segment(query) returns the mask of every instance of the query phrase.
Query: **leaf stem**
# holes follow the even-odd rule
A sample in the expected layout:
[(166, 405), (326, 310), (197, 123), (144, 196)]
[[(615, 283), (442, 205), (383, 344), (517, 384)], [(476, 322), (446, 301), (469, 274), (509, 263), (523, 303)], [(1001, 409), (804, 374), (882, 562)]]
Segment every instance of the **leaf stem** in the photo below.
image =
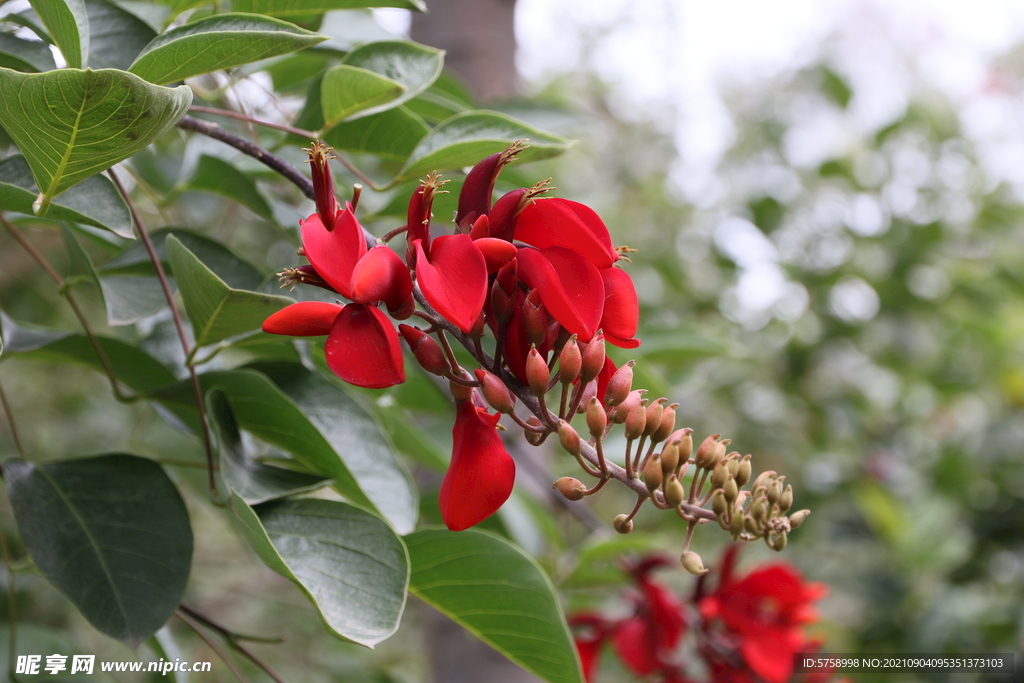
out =
[(24, 458), (25, 454), (13, 414), (6, 395), (0, 384), (0, 400), (9, 425), (13, 442), (20, 457)]
[(70, 288), (65, 287), (65, 281), (56, 271), (41, 252), (36, 249), (24, 236), (21, 232), (0, 213), (0, 221), (11, 235), (42, 268), (56, 284), (61, 295), (65, 298), (75, 315), (94, 349), (108, 379), (115, 397), (119, 402), (132, 402), (138, 400), (138, 396), (124, 394), (121, 389), (110, 361), (105, 351), (92, 331), (87, 319), (75, 299)]
[(16, 574), (2, 530), (0, 530), (0, 553), (2, 553), (4, 563), (7, 569), (8, 577), (7, 585), (8, 591), (9, 642), (8, 675), (11, 681), (17, 681), (15, 671), (17, 636), (17, 613), (16, 604), (17, 600), (16, 583)]
[[(107, 172), (125, 201), (154, 268), (172, 315), (186, 359), (191, 357), (192, 352), (181, 316), (176, 307), (167, 277), (149, 234), (141, 220), (134, 204), (118, 177), (114, 169), (110, 168)], [(193, 387), (201, 426), (202, 438), (207, 461), (209, 490), (212, 498), (216, 498), (217, 492), (214, 470), (213, 450), (200, 382), (194, 366), (187, 365)]]
[(230, 646), (255, 664), (277, 683), (285, 683), (269, 666), (253, 653), (246, 648), (240, 641), (247, 641), (267, 643), (279, 643), (284, 641), (280, 638), (265, 638), (236, 633), (230, 630), (209, 618), (181, 604), (177, 612), (178, 616), (184, 620), (186, 616), (199, 622), (220, 634)]
[(225, 663), (240, 683), (249, 683), (248, 680), (229, 656), (220, 646), (212, 640), (200, 629), (199, 625), (179, 607), (176, 611), (176, 616), (192, 629)]

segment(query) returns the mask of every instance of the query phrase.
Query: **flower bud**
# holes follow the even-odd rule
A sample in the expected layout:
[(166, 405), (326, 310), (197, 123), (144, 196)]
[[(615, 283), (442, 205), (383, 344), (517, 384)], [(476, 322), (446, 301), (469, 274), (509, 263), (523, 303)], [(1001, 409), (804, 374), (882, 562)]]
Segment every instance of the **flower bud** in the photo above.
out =
[(631, 532), (633, 528), (633, 521), (625, 514), (620, 514), (613, 519), (613, 526), (618, 533), (623, 534), (627, 534)]
[(558, 371), (559, 381), (566, 384), (574, 382), (579, 376), (582, 365), (582, 355), (577, 342), (577, 335), (573, 334), (563, 346), (559, 356), (559, 367)]
[(754, 536), (759, 536), (762, 532), (758, 527), (757, 522), (752, 518), (747, 515), (744, 519), (744, 531)]
[(739, 461), (739, 453), (734, 451), (726, 456), (723, 462), (726, 464), (729, 474), (729, 476), (735, 478), (738, 471)]
[(732, 535), (733, 540), (738, 540), (744, 529), (744, 517), (742, 509), (743, 508), (737, 507), (732, 510), (730, 531)]
[(735, 479), (729, 478), (725, 481), (723, 488), (727, 500), (731, 503), (736, 501), (738, 494), (738, 488)]
[(768, 503), (767, 499), (762, 497), (763, 498), (756, 498), (752, 504), (750, 510), (750, 514), (753, 519), (759, 523), (766, 518), (768, 511)]
[(585, 413), (591, 400), (596, 399), (597, 387), (597, 382), (595, 379), (584, 386), (577, 410), (577, 414), (581, 414)]
[(500, 326), (507, 324), (511, 318), (514, 308), (512, 300), (502, 289), (496, 280), (491, 289), (490, 297), (492, 313), (494, 317), (494, 321)]
[(728, 464), (723, 462), (718, 464), (714, 469), (711, 478), (711, 483), (714, 488), (722, 488), (729, 477)]
[(550, 372), (546, 363), (534, 345), (530, 350), (527, 357), (525, 369), (529, 387), (534, 396), (540, 397), (544, 396), (548, 391), (549, 379)]
[(338, 209), (338, 205), (334, 190), (333, 181), (329, 163), (331, 148), (317, 139), (308, 150), (308, 154), (317, 213), (324, 227), (328, 232), (333, 230)]
[(551, 322), (551, 318), (540, 300), (539, 291), (535, 289), (531, 291), (522, 307), (523, 323), (528, 343), (535, 345), (542, 345), (547, 336), (548, 328)]
[(740, 459), (735, 476), (738, 486), (743, 487), (749, 480), (752, 473), (751, 455), (747, 454)]
[(399, 331), (409, 346), (420, 365), (429, 372), (441, 377), (450, 371), (450, 366), (440, 345), (431, 337), (418, 328), (410, 325), (400, 324)]
[(673, 508), (679, 507), (685, 500), (685, 491), (677, 476), (673, 473), (668, 476), (664, 483), (664, 493), (666, 501)]
[(731, 442), (727, 438), (717, 443), (713, 453), (713, 461), (709, 466), (709, 470), (726, 458), (726, 446)]
[(623, 401), (609, 410), (608, 415), (609, 419), (616, 424), (620, 424), (624, 423), (633, 409), (642, 403), (644, 394), (647, 390), (636, 390), (629, 393)]
[(803, 509), (793, 513), (789, 516), (790, 528), (795, 529), (799, 528), (809, 515), (811, 511), (807, 509)]
[(606, 358), (605, 349), (605, 342), (602, 334), (599, 331), (595, 338), (587, 344), (582, 353), (580, 381), (586, 384), (598, 377), (604, 367)]
[(767, 487), (778, 474), (774, 471), (770, 470), (763, 472), (755, 479), (754, 483), (751, 487), (751, 490), (755, 490), (760, 487), (763, 486)]
[(721, 434), (713, 434), (705, 439), (697, 451), (695, 458), (696, 465), (700, 468), (705, 468), (709, 469), (714, 466), (715, 460), (715, 452), (718, 446), (718, 439)]
[(679, 404), (674, 403), (664, 407), (659, 425), (654, 431), (651, 436), (652, 441), (656, 443), (664, 441), (669, 438), (674, 428), (676, 417), (675, 411)]
[(471, 399), (473, 390), (472, 388), (453, 382), (449, 382), (449, 386), (450, 392), (457, 402), (463, 402)]
[(716, 516), (720, 519), (724, 516), (728, 509), (728, 503), (724, 491), (719, 488), (714, 491), (711, 499), (712, 509)]
[(484, 369), (475, 369), (474, 373), (480, 383), (480, 391), (486, 401), (492, 408), (501, 413), (512, 413), (515, 405), (515, 397), (504, 383), (498, 377)]
[[(546, 433), (534, 431), (535, 430), (524, 430), (526, 440), (533, 446), (538, 446), (543, 442), (546, 437)], [(526, 424), (536, 429), (542, 428), (543, 426), (539, 419), (533, 416), (531, 416), (526, 419)]]
[(692, 435), (693, 431), (690, 427), (679, 430), (669, 437), (669, 440), (676, 439), (680, 440), (679, 451), (680, 461), (683, 463), (690, 459), (693, 452), (693, 446)]
[(586, 420), (591, 436), (598, 439), (603, 438), (607, 424), (607, 417), (604, 409), (596, 397), (589, 400), (586, 409)]
[(681, 561), (684, 568), (690, 573), (696, 576), (700, 576), (704, 574), (708, 573), (709, 569), (705, 568), (700, 557), (697, 553), (690, 551), (682, 553)]
[(571, 501), (576, 501), (580, 500), (584, 497), (586, 489), (583, 483), (576, 479), (571, 477), (563, 477), (554, 482), (553, 487), (558, 490), (562, 496)]
[(782, 533), (772, 539), (769, 545), (774, 551), (780, 552), (786, 547), (787, 541), (787, 533)]
[(665, 475), (672, 473), (677, 469), (680, 458), (680, 440), (675, 440), (667, 443), (663, 448), (661, 455), (662, 470)]
[(638, 438), (643, 434), (646, 423), (647, 412), (647, 408), (642, 402), (635, 405), (629, 412), (626, 417), (624, 430), (626, 438), (630, 440)]
[(660, 398), (649, 404), (646, 409), (646, 418), (643, 433), (650, 437), (661, 427), (661, 420), (665, 410), (665, 405), (668, 399), (666, 398)]
[(767, 496), (769, 503), (774, 504), (779, 503), (781, 498), (783, 489), (781, 479), (776, 479), (768, 488), (768, 492)]
[(644, 468), (643, 475), (648, 490), (652, 493), (657, 489), (661, 487), (663, 480), (663, 475), (662, 464), (659, 455), (657, 454), (650, 458)]
[(787, 485), (779, 501), (779, 505), (781, 512), (785, 513), (792, 507), (794, 494), (793, 493), (792, 485)]
[(495, 282), (511, 300), (516, 291), (518, 278), (517, 260), (514, 259), (500, 268), (496, 277)]
[(559, 440), (562, 447), (569, 453), (574, 456), (579, 456), (582, 451), (582, 446), (580, 438), (576, 430), (564, 420), (559, 420), (558, 429)]
[(635, 361), (631, 360), (616, 370), (610, 379), (605, 394), (605, 405), (609, 407), (615, 406), (623, 402), (630, 393), (633, 379), (633, 368)]

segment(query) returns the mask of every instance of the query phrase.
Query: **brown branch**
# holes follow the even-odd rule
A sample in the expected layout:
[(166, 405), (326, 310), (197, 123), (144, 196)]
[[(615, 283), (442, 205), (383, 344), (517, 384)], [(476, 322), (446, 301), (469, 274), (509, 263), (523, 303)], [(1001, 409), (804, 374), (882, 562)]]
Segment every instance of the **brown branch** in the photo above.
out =
[(202, 631), (199, 626), (189, 615), (180, 608), (174, 613), (199, 636), (226, 664), (240, 683), (249, 683), (248, 680), (225, 651)]
[(20, 457), (24, 458), (25, 454), (13, 414), (5, 392), (0, 385), (0, 400), (9, 425), (13, 442)]

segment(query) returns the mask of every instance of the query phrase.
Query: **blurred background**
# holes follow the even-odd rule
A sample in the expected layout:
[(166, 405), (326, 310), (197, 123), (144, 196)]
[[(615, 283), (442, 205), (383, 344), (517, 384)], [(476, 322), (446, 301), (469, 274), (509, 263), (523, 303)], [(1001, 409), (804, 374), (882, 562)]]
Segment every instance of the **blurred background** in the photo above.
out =
[[(719, 0), (428, 0), (429, 16), (380, 9), (372, 15), (382, 30), (448, 49), (447, 63), (484, 104), (581, 141), (564, 157), (507, 173), (508, 188), (553, 175), (558, 195), (589, 203), (604, 217), (616, 242), (637, 249), (629, 267), (642, 303), (641, 347), (615, 360), (637, 359), (637, 385), (681, 403), (678, 424), (730, 436), (736, 449), (754, 454), (756, 467), (786, 473), (797, 494), (796, 507), (815, 511), (779, 557), (758, 543), (744, 552), (743, 568), (781, 559), (831, 587), (815, 628), (829, 652), (1015, 652), (1024, 667), (1024, 191), (1024, 4), (1010, 1)], [(200, 540), (191, 599), (226, 621), (258, 631), (286, 631), (293, 647), (261, 646), (259, 652), (294, 681), (378, 681), (461, 680), (435, 617), (413, 602), (400, 633), (371, 654), (325, 637), (297, 590), (263, 569), (238, 546)], [(630, 505), (629, 497), (604, 496), (589, 512), (572, 514), (532, 492), (527, 476), (494, 526), (538, 556), (564, 594), (568, 610), (612, 604), (625, 579), (615, 567), (620, 553), (681, 546), (681, 526), (647, 509), (628, 538), (613, 536), (607, 521)], [(4, 384), (19, 410), (36, 416), (22, 435), (45, 457), (59, 457), (70, 442), (198, 459), (198, 449), (143, 407), (120, 405), (106, 397), (103, 377), (73, 368), (56, 387), (46, 367), (25, 359), (4, 365)], [(420, 463), (447, 456), (451, 408), (412, 384), (373, 398), (391, 420), (415, 420)], [(0, 257), (0, 295), (9, 315), (34, 322), (33, 297), (57, 297), (6, 239)], [(33, 592), (24, 613), (65, 631), (84, 653), (106, 647), (43, 581), (26, 578)], [(218, 229), (267, 270), (291, 263), (293, 253), (236, 230), (248, 218), (218, 211)], [(988, 680), (972, 675), (852, 675), (868, 681)], [(713, 566), (724, 547), (716, 533), (697, 534), (694, 548)], [(632, 680), (609, 660), (599, 681)], [(215, 528), (221, 518), (194, 508), (194, 524)], [(393, 226), (385, 201), (365, 199), (378, 206), (381, 225)], [(61, 418), (80, 426), (56, 433), (43, 428)], [(210, 206), (202, 200), (189, 209), (191, 222)], [(690, 590), (691, 577), (669, 578), (681, 591)], [(552, 459), (553, 477), (573, 470)], [(437, 515), (425, 495), (424, 516)]]

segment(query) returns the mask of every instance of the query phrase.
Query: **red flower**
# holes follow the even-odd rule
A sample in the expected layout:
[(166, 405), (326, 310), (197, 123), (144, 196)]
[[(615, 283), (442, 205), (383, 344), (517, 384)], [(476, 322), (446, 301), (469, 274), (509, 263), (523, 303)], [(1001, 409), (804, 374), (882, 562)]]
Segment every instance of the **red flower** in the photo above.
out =
[(726, 555), (719, 584), (715, 592), (701, 600), (700, 611), (706, 620), (719, 620), (738, 641), (740, 654), (751, 671), (769, 683), (784, 683), (792, 676), (794, 654), (810, 645), (803, 632), (803, 625), (815, 619), (815, 612), (810, 604), (822, 597), (826, 590), (823, 584), (805, 582), (792, 567), (779, 563), (760, 567), (738, 581), (731, 575), (737, 549), (733, 548)]
[(439, 507), (446, 526), (453, 531), (461, 531), (477, 524), (496, 512), (511, 494), (515, 477), (515, 465), (495, 427), (501, 414), (490, 415), (487, 410), (476, 406), (472, 398), (458, 404), (455, 424), (453, 430), (453, 449), (452, 458), (439, 491)]
[(670, 561), (660, 556), (652, 556), (638, 562), (631, 569), (641, 593), (636, 599), (634, 615), (620, 623), (613, 634), (613, 640), (616, 650), (624, 664), (635, 673), (642, 676), (668, 667), (667, 658), (678, 645), (685, 632), (686, 624), (684, 607), (679, 599), (671, 590), (651, 579), (650, 574), (657, 567), (669, 565)]
[(569, 619), (569, 626), (575, 629), (574, 643), (578, 653), (584, 678), (588, 683), (592, 683), (598, 667), (600, 649), (608, 635), (609, 623), (598, 614), (590, 612), (584, 612), (575, 615)]

